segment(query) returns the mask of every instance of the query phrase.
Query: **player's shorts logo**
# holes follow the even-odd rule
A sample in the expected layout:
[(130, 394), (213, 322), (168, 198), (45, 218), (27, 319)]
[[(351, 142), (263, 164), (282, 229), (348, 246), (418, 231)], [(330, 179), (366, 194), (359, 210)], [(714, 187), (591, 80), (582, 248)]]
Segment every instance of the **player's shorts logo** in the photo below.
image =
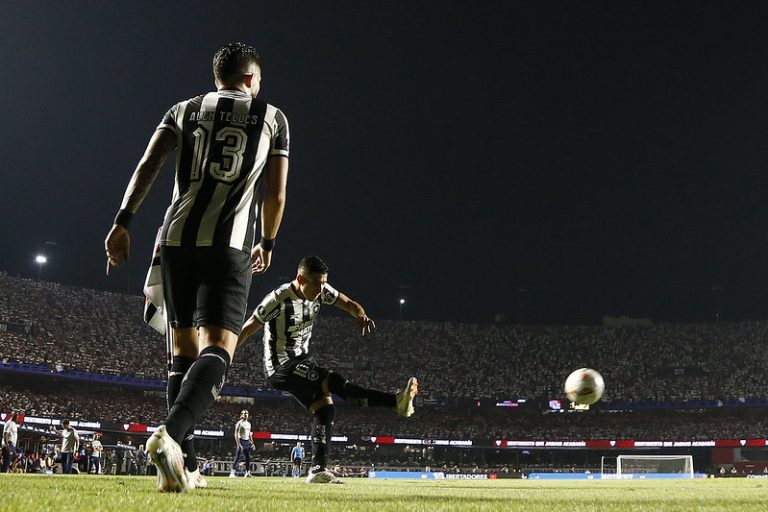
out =
[(305, 363), (299, 363), (295, 368), (293, 373), (296, 375), (306, 379), (313, 382), (319, 380), (319, 375), (312, 365)]

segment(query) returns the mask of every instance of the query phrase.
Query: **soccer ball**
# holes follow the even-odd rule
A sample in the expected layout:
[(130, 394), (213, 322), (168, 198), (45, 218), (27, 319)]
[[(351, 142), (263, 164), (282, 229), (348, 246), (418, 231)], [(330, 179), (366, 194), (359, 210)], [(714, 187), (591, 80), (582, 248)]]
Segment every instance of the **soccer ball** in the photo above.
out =
[(571, 373), (566, 380), (565, 385), (565, 392), (569, 400), (579, 405), (590, 405), (595, 403), (601, 398), (605, 387), (603, 377), (595, 370), (588, 368), (581, 368)]

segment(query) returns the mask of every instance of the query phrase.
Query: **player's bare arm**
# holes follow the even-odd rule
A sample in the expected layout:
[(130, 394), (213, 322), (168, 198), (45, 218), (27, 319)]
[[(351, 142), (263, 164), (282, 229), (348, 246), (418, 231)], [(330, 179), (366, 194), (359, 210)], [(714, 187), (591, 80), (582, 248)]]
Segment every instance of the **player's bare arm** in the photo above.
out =
[(252, 315), (245, 323), (238, 338), (236, 350), (245, 345), (249, 342), (251, 337), (261, 329), (263, 325), (256, 317)]
[(262, 241), (254, 247), (251, 255), (252, 261), (252, 274), (257, 275), (263, 274), (269, 268), (271, 261), (272, 244), (277, 235), (281, 223), (286, 201), (286, 195), (288, 168), (288, 158), (280, 156), (271, 156), (267, 164), (265, 184), (266, 188), (265, 194), (261, 209), (261, 219)]
[[(166, 129), (160, 129), (155, 132), (150, 140), (143, 156), (136, 168), (126, 190), (121, 206), (121, 213), (129, 218), (136, 213), (146, 196), (170, 153), (176, 146), (176, 137), (174, 133)], [(126, 222), (116, 221), (105, 240), (105, 249), (108, 260), (107, 271), (108, 276), (113, 267), (117, 268), (128, 261), (130, 252), (130, 237)]]
[(375, 328), (375, 324), (372, 318), (368, 317), (362, 305), (351, 299), (343, 293), (339, 293), (339, 296), (334, 305), (347, 312), (356, 319), (359, 328), (363, 336), (367, 333), (371, 333)]

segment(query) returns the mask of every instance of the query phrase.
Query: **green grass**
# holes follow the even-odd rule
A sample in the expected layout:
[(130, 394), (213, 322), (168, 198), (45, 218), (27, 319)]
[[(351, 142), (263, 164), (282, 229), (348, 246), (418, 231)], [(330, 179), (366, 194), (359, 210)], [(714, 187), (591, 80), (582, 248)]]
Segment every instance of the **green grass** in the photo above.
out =
[(688, 481), (565, 481), (551, 482), (516, 480), (478, 481), (413, 481), (346, 479), (347, 485), (307, 485), (303, 481), (286, 478), (255, 478), (247, 479), (209, 478), (209, 488), (181, 495), (159, 493), (155, 491), (155, 479), (148, 477), (118, 477), (19, 475), (0, 474), (0, 508), (4, 511), (103, 511), (143, 512), (186, 510), (191, 512), (236, 510), (249, 511), (280, 511), (291, 512), (337, 510), (342, 511), (476, 511), (493, 510), (516, 511), (713, 511), (768, 510), (768, 480), (727, 479)]

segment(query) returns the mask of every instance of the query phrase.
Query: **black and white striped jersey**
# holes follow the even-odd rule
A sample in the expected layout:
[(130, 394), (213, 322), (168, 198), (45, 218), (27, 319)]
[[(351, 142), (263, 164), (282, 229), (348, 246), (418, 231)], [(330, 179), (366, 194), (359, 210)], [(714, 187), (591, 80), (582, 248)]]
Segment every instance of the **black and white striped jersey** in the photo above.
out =
[(230, 247), (249, 252), (254, 245), (256, 220), (258, 213), (257, 191), (267, 161), (270, 156), (289, 156), (289, 132), (286, 118), (279, 109), (238, 90), (220, 90), (195, 97), (174, 105), (165, 115), (157, 129), (171, 129), (177, 136), (175, 185), (171, 205), (167, 208), (159, 244), (170, 246), (207, 246)]
[(308, 355), (313, 325), (322, 304), (334, 304), (338, 299), (340, 293), (326, 282), (319, 296), (315, 301), (309, 301), (298, 296), (291, 283), (286, 283), (268, 294), (255, 310), (254, 315), (258, 320), (264, 324), (264, 364), (267, 377), (271, 376), (277, 368), (295, 358)]

